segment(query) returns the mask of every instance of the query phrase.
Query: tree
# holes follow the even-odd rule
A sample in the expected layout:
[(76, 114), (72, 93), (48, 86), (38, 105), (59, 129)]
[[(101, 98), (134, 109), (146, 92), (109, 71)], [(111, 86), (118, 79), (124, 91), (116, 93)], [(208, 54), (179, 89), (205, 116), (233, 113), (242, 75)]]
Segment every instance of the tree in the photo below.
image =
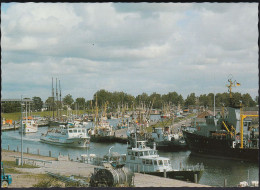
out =
[(55, 107), (54, 102), (54, 98), (52, 97), (48, 97), (45, 102), (46, 106), (47, 104), (47, 109), (48, 111), (52, 111)]
[(251, 94), (245, 93), (247, 94), (243, 94), (242, 97), (242, 104), (247, 107), (252, 107), (256, 106), (256, 102), (254, 101), (250, 95)]
[(20, 112), (21, 107), (21, 103), (19, 102), (6, 102), (1, 105), (1, 110), (3, 113), (7, 113)]
[(69, 94), (67, 95), (63, 98), (63, 102), (66, 106), (67, 105), (71, 107), (74, 101), (72, 97), (73, 96)]
[(194, 105), (195, 105), (196, 101), (196, 98), (195, 93), (190, 93), (192, 94), (188, 95), (185, 101), (185, 106)]
[(32, 98), (33, 102), (33, 109), (36, 111), (40, 111), (42, 109), (43, 103), (43, 102), (40, 97), (34, 97)]
[(77, 102), (77, 108), (81, 110), (85, 109), (85, 98), (81, 97), (79, 98), (77, 98), (75, 102), (76, 104)]
[(256, 96), (255, 99), (256, 105), (259, 105), (259, 96)]

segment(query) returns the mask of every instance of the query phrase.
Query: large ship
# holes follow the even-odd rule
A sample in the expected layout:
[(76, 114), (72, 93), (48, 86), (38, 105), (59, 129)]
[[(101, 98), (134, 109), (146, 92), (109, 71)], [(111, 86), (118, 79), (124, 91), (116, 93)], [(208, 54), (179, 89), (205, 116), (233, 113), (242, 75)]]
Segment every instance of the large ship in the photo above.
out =
[(229, 159), (243, 160), (247, 161), (258, 162), (259, 150), (259, 139), (257, 134), (257, 130), (259, 130), (259, 126), (255, 128), (251, 126), (252, 121), (252, 117), (260, 117), (257, 115), (245, 115), (241, 113), (242, 108), (241, 103), (239, 106), (235, 104), (231, 91), (234, 86), (239, 86), (239, 83), (233, 82), (229, 79), (229, 84), (226, 86), (229, 88), (230, 100), (228, 107), (227, 106), (226, 111), (221, 114), (219, 113), (215, 116), (210, 116), (206, 117), (206, 123), (199, 123), (195, 121), (193, 126), (188, 129), (183, 130), (183, 134), (185, 139), (192, 154), (197, 155), (203, 155), (209, 157), (215, 157)]

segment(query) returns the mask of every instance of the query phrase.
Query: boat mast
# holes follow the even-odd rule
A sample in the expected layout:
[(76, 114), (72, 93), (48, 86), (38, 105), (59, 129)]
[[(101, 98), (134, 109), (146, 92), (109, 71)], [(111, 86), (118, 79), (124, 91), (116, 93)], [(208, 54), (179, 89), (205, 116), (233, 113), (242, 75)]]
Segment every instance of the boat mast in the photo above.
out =
[[(59, 84), (60, 96), (60, 104), (59, 102), (60, 108), (62, 108), (61, 97), (61, 92), (60, 81), (59, 79)], [(60, 118), (61, 116), (61, 109), (60, 111)]]
[(54, 119), (54, 94), (53, 81), (53, 76), (52, 78), (52, 107), (53, 117), (53, 121)]
[(56, 103), (57, 115), (57, 119), (58, 117), (58, 95), (57, 82), (57, 77), (56, 79)]
[(95, 107), (96, 105), (95, 116), (95, 128), (97, 128), (97, 126), (98, 120), (97, 122), (98, 118), (98, 113), (97, 100), (97, 93), (96, 95), (96, 100)]
[(215, 115), (215, 91), (214, 93), (214, 117)]

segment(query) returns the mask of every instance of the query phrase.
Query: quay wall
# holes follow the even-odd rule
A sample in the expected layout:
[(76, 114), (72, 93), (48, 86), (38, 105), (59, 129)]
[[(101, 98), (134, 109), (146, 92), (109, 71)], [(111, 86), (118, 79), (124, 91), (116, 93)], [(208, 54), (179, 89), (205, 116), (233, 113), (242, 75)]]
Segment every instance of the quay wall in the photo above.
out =
[[(89, 164), (76, 161), (72, 161), (58, 160), (57, 158), (32, 154), (23, 153), (23, 156), (27, 158), (39, 159), (53, 162), (45, 165), (39, 164), (39, 168), (16, 168), (23, 172), (27, 172), (33, 174), (43, 174), (47, 172), (58, 173), (61, 175), (66, 175), (68, 176), (73, 175), (85, 177), (90, 177), (93, 172), (96, 166)], [(172, 179), (166, 178), (150, 175), (138, 173), (135, 173), (134, 182), (134, 187), (211, 187), (206, 185), (193, 183)], [(15, 161), (15, 156), (21, 156), (21, 153), (19, 152), (10, 151), (2, 149), (1, 152), (1, 160), (6, 161)]]

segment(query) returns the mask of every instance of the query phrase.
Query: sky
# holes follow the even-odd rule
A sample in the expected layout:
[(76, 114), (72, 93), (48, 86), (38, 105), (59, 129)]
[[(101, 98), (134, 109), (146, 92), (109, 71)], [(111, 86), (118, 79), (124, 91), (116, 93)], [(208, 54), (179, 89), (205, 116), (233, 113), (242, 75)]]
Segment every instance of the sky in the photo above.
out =
[(74, 99), (82, 96), (87, 100), (92, 99), (95, 92), (103, 88), (109, 92), (120, 91), (136, 96), (144, 92), (149, 95), (154, 92), (164, 94), (174, 91), (186, 98), (188, 94), (193, 93), (197, 96), (202, 94), (227, 92), (228, 79), (236, 80), (242, 85), (234, 88), (233, 92), (248, 93), (254, 98), (258, 95), (258, 3), (252, 3), (115, 3), (1, 3), (1, 71), (2, 85), (1, 94), (2, 98), (14, 98), (39, 96), (44, 101), (51, 96), (52, 81), (53, 77), (55, 87), (56, 78), (60, 80), (62, 97), (70, 93)]

